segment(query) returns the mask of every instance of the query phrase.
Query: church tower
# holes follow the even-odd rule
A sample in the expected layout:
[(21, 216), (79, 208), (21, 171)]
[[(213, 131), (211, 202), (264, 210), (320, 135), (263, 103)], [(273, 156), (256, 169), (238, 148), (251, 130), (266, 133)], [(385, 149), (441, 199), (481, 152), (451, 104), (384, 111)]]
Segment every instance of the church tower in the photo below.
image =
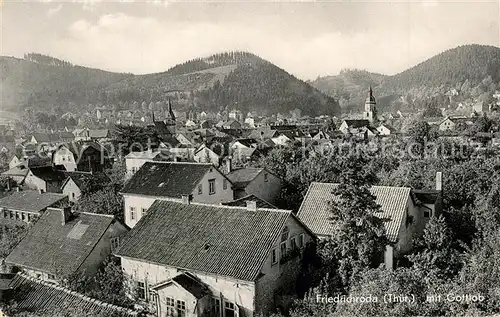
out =
[(370, 84), (369, 95), (365, 102), (365, 107), (363, 115), (363, 119), (367, 120), (371, 123), (377, 121), (376, 101), (373, 95), (373, 91)]

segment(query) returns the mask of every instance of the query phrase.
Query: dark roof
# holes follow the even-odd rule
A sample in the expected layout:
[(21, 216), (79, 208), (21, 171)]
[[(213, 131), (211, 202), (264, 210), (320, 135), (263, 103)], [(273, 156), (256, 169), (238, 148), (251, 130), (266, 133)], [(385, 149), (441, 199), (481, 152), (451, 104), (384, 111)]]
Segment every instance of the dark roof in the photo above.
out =
[(438, 199), (440, 195), (441, 191), (435, 190), (419, 190), (413, 189), (413, 193), (414, 193), (418, 201), (425, 204), (435, 204)]
[(63, 145), (60, 147), (64, 146), (74, 154), (78, 164), (78, 162), (82, 154), (89, 149), (89, 148), (99, 152), (104, 151), (104, 147), (98, 143), (93, 141), (76, 141), (78, 142), (73, 142)]
[(254, 179), (265, 169), (262, 168), (242, 168), (238, 169), (235, 169), (231, 171), (231, 172), (227, 174), (228, 179), (233, 183), (235, 189), (243, 189)]
[(2, 175), (7, 176), (18, 176), (25, 177), (27, 174), (29, 170), (30, 169), (27, 169), (22, 165), (18, 166), (17, 166), (2, 173)]
[(246, 196), (233, 201), (227, 202), (223, 202), (222, 205), (240, 207), (246, 207), (247, 205), (247, 201), (255, 201), (258, 209), (259, 208), (277, 209), (277, 207), (258, 197), (252, 194), (247, 196)]
[(132, 177), (125, 185), (121, 192), (124, 193), (154, 196), (178, 198), (185, 194), (191, 194), (206, 173), (212, 168), (215, 168), (210, 164), (180, 163), (166, 162), (146, 162)]
[(248, 138), (244, 138), (246, 139), (238, 139), (234, 141), (235, 143), (238, 142), (243, 145), (247, 147), (252, 147), (252, 146), (257, 144), (258, 143), (256, 139)]
[(26, 237), (22, 240), (6, 258), (6, 262), (15, 265), (34, 269), (53, 274), (60, 277), (76, 272), (81, 265), (91, 252), (114, 220), (113, 216), (87, 213), (74, 213), (65, 225), (61, 224), (61, 215), (62, 211), (58, 209), (47, 209), (29, 231)]
[(94, 181), (97, 183), (104, 185), (110, 182), (109, 178), (106, 174), (98, 172), (97, 173), (81, 172), (76, 171), (72, 172), (64, 172), (66, 179), (60, 189), (71, 179), (73, 180), (80, 190), (84, 189), (88, 181)]
[(45, 193), (41, 194), (37, 191), (31, 190), (25, 190), (27, 191), (13, 192), (12, 194), (0, 199), (0, 207), (3, 208), (21, 211), (34, 212), (39, 212), (67, 198), (65, 195), (52, 193)]
[(9, 286), (15, 290), (14, 294), (21, 294), (15, 297), (16, 307), (20, 312), (26, 311), (32, 314), (44, 314), (52, 312), (65, 312), (66, 310), (81, 309), (88, 312), (89, 316), (118, 316), (123, 317), (138, 316), (137, 312), (131, 310), (106, 303), (100, 301), (75, 292), (68, 289), (35, 279), (18, 273), (11, 281)]
[(205, 272), (247, 281), (254, 281), (260, 273), (263, 263), (267, 258), (270, 250), (276, 241), (291, 212), (277, 209), (258, 209), (254, 211), (244, 208), (192, 203), (186, 204), (170, 201), (156, 200), (150, 208), (147, 213), (129, 233), (116, 253), (117, 255), (179, 268), (201, 272)]
[(343, 121), (345, 121), (349, 128), (358, 128), (365, 127), (370, 125), (370, 123), (368, 120), (362, 119), (347, 119)]
[(249, 133), (248, 138), (252, 138), (258, 140), (262, 139), (261, 138), (265, 139), (269, 139), (273, 137), (277, 136), (278, 132), (275, 130), (274, 130), (267, 128), (259, 128), (261, 129), (256, 129), (252, 130), (250, 134)]
[(66, 177), (64, 173), (65, 169), (64, 165), (57, 165), (55, 166), (49, 166), (31, 167), (30, 170), (35, 176), (45, 181), (50, 182), (60, 182), (65, 181)]
[[(312, 182), (297, 214), (297, 215), (316, 235), (331, 235), (335, 227), (330, 220), (330, 201), (338, 201), (338, 197), (333, 195), (334, 189), (338, 187), (338, 184)], [(384, 222), (387, 237), (392, 241), (396, 241), (399, 233), (399, 229), (404, 218), (406, 210), (407, 202), (411, 194), (411, 188), (406, 187), (372, 186), (370, 189), (371, 194), (375, 196), (376, 203), (381, 206), (382, 211), (381, 218), (390, 218), (390, 221)]]
[(211, 294), (211, 292), (207, 285), (206, 285), (201, 281), (199, 279), (188, 273), (183, 273), (176, 276), (171, 280), (175, 282), (198, 299), (200, 299), (206, 296)]
[(25, 166), (30, 167), (47, 166), (51, 166), (52, 162), (51, 156), (47, 155), (42, 156), (38, 154), (34, 155), (30, 156), (25, 159)]

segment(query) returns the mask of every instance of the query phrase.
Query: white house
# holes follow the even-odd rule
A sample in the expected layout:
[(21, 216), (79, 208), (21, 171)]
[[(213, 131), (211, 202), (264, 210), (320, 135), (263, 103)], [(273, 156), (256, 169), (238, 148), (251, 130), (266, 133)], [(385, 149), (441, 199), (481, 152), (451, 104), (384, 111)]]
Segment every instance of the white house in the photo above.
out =
[[(194, 156), (193, 154), (194, 161), (198, 162), (199, 163), (210, 163), (216, 166), (219, 166), (221, 161), (223, 157), (223, 150), (220, 145), (216, 145), (215, 144), (213, 148), (208, 147), (206, 144), (202, 144), (198, 149), (194, 151)], [(216, 153), (216, 149), (217, 151), (219, 153)]]
[[(438, 214), (440, 210), (441, 185), (437, 185), (437, 189), (433, 191), (415, 191), (408, 187), (372, 186), (370, 191), (376, 198), (376, 203), (380, 205), (382, 210), (380, 217), (390, 219), (384, 223), (386, 234), (391, 243), (387, 246), (384, 258), (386, 268), (393, 268), (395, 259), (411, 250), (414, 239), (421, 234), (429, 218)], [(334, 226), (330, 220), (330, 201), (337, 201), (338, 197), (332, 194), (339, 184), (312, 182), (297, 214), (297, 216), (322, 240), (333, 234)]]
[(136, 286), (135, 290), (144, 300), (144, 304), (155, 308), (157, 316), (168, 316), (172, 314), (189, 317), (199, 316), (211, 312), (213, 316), (244, 316), (249, 317), (262, 313), (266, 316), (275, 306), (276, 295), (293, 295), (303, 248), (316, 237), (291, 211), (275, 209), (258, 209), (255, 204), (249, 203), (248, 207), (235, 207), (194, 203), (186, 199), (184, 203), (158, 200), (151, 207), (148, 213), (130, 233), (124, 243), (115, 253), (121, 260), (123, 272), (131, 277)]
[(215, 167), (211, 164), (170, 162), (146, 162), (125, 185), (121, 192), (124, 198), (124, 208), (125, 222), (130, 228), (134, 227), (141, 218), (146, 214), (148, 209), (153, 203), (157, 199), (181, 201), (183, 195), (192, 195), (193, 201), (198, 202), (217, 204), (233, 200), (234, 195), (231, 181)]
[(126, 173), (126, 177), (128, 178), (135, 174), (140, 168), (145, 163), (153, 160), (160, 155), (159, 151), (146, 150), (148, 151), (135, 152), (131, 152), (125, 156)]

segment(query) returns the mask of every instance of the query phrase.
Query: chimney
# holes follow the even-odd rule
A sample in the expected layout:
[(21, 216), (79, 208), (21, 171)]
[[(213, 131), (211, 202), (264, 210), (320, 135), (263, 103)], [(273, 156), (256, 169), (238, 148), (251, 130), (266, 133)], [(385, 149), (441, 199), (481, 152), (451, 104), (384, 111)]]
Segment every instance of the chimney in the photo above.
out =
[(442, 191), (442, 172), (437, 172), (436, 175), (436, 190), (441, 191)]
[(226, 171), (228, 174), (231, 173), (232, 169), (232, 157), (229, 156), (226, 161)]
[(248, 210), (252, 211), (256, 211), (257, 209), (257, 205), (256, 201), (252, 201), (248, 200), (247, 202), (246, 200), (246, 205)]
[(70, 219), (72, 213), (71, 212), (71, 207), (64, 207), (59, 209), (61, 213), (61, 224), (64, 226)]
[(182, 195), (182, 203), (188, 205), (190, 204), (192, 199), (192, 195), (190, 194), (188, 195)]

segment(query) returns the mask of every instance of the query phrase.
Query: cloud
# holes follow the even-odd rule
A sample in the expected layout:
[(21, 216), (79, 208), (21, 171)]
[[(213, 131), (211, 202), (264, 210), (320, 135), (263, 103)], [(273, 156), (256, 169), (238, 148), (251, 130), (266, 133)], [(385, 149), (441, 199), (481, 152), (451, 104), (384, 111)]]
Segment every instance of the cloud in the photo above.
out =
[(56, 7), (48, 9), (47, 14), (48, 17), (54, 16), (55, 15), (62, 10), (63, 5), (61, 4), (60, 4)]

